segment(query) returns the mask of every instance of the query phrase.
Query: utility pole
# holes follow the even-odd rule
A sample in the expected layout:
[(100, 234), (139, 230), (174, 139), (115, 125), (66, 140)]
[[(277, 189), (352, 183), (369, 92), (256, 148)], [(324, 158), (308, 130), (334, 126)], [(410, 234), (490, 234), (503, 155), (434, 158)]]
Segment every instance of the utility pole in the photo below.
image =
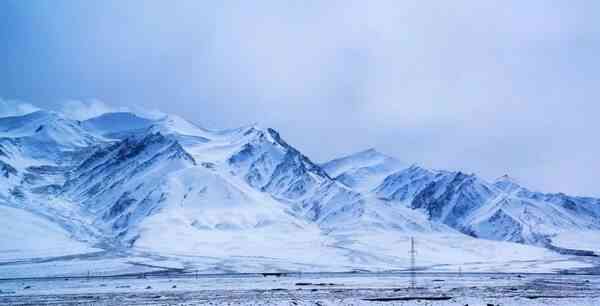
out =
[(415, 260), (416, 252), (414, 243), (414, 239), (412, 236), (410, 239), (410, 252), (409, 252), (411, 257), (410, 278), (410, 287), (411, 289), (415, 289), (416, 285), (416, 271)]

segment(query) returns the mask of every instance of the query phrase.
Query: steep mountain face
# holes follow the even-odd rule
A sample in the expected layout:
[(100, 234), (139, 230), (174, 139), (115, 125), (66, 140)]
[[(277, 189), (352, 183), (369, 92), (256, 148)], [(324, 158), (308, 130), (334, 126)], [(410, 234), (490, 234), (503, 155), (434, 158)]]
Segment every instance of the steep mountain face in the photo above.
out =
[[(459, 172), (434, 171), (415, 166), (411, 167), (388, 176), (383, 181), (375, 190), (376, 196), (392, 201), (397, 201), (412, 208), (424, 211), (430, 219), (445, 224), (468, 234), (473, 234), (468, 221), (473, 213), (480, 210), (492, 199), (496, 197), (496, 188), (473, 175), (469, 175)], [(494, 238), (487, 235), (484, 238)]]
[(459, 229), (464, 226), (462, 221), (473, 211), (479, 209), (484, 205), (495, 195), (490, 186), (473, 175), (468, 175), (458, 172), (441, 176), (436, 180), (430, 183), (420, 192), (416, 195), (410, 206), (415, 209), (424, 209), (430, 218)]
[(116, 143), (99, 148), (73, 170), (68, 173), (68, 178), (62, 187), (62, 194), (72, 201), (82, 204), (92, 215), (97, 216), (95, 222), (106, 234), (118, 236), (125, 234), (129, 228), (135, 226), (164, 200), (164, 194), (157, 191), (163, 180), (162, 176), (187, 167), (195, 165), (195, 161), (181, 146), (177, 141), (164, 136), (159, 133), (148, 133), (148, 134), (132, 136)]
[(289, 200), (295, 200), (303, 197), (312, 192), (321, 184), (332, 182), (331, 178), (320, 168), (294, 148), (282, 140), (278, 133), (271, 129), (265, 131), (251, 128), (244, 132), (248, 137), (248, 142), (241, 146), (240, 150), (228, 158), (228, 162), (235, 172), (242, 175), (249, 185), (278, 197)]
[(253, 125), (230, 130), (212, 131), (171, 115), (158, 119), (148, 119), (127, 113), (107, 114), (81, 122), (65, 118), (56, 113), (37, 112), (23, 116), (0, 119), (0, 205), (27, 211), (23, 213), (11, 211), (13, 215), (26, 216), (32, 214), (55, 225), (52, 229), (60, 243), (142, 251), (148, 253), (222, 258), (252, 256), (258, 258), (268, 257), (289, 263), (329, 265), (335, 261), (341, 268), (402, 266), (407, 264), (404, 254), (410, 236), (418, 236), (423, 242), (431, 264), (439, 264), (439, 252), (455, 254), (460, 244), (467, 255), (443, 259), (452, 262), (461, 260), (484, 261), (494, 256), (496, 251), (506, 247), (516, 251), (507, 255), (507, 260), (527, 260), (531, 254), (549, 256), (548, 251), (537, 248), (477, 239), (482, 238), (543, 246), (562, 251), (563, 235), (579, 231), (600, 231), (600, 200), (531, 192), (507, 176), (491, 184), (475, 175), (411, 166), (371, 149), (319, 165), (288, 143), (274, 130)]
[(374, 191), (376, 195), (384, 199), (402, 202), (407, 201), (412, 201), (416, 196), (419, 193), (426, 188), (429, 184), (446, 175), (444, 172), (430, 170), (414, 165), (404, 170), (396, 172), (384, 178), (379, 186), (376, 187)]
[(104, 143), (105, 139), (100, 136), (85, 131), (80, 125), (79, 121), (67, 119), (56, 113), (43, 111), (39, 111), (22, 116), (0, 118), (0, 200), (11, 203), (18, 203), (31, 199), (30, 193), (39, 193), (45, 190), (49, 192), (55, 191), (55, 187), (63, 181), (62, 176), (69, 167), (85, 154), (90, 146)]

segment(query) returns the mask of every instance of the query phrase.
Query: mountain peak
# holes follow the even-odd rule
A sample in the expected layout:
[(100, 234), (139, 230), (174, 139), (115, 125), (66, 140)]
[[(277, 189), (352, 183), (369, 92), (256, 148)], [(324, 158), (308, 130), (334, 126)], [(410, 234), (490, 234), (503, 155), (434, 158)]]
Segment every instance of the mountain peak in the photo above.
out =
[(63, 116), (59, 113), (55, 111), (47, 110), (38, 110), (18, 117), (42, 118), (40, 117), (52, 117), (54, 118), (61, 117)]
[(0, 129), (7, 130), (17, 128), (27, 124), (34, 123), (48, 122), (48, 121), (63, 118), (59, 113), (53, 111), (39, 110), (34, 112), (22, 115), (5, 117), (0, 119)]
[(177, 115), (171, 114), (169, 114), (157, 120), (160, 122), (165, 125), (167, 125), (180, 128), (193, 129), (200, 128), (195, 124), (194, 124), (187, 120)]
[(114, 112), (112, 113), (105, 113), (96, 117), (88, 119), (82, 122), (83, 127), (93, 132), (103, 135), (113, 135), (119, 133), (128, 132), (148, 128), (154, 121), (139, 116), (134, 113), (126, 112)]
[(394, 170), (398, 170), (406, 165), (405, 164), (394, 158), (380, 152), (373, 148), (369, 148), (346, 156), (332, 160), (323, 164), (323, 168), (333, 177), (335, 177), (351, 170), (368, 167), (373, 167), (394, 168)]
[(496, 179), (495, 182), (509, 182), (515, 184), (520, 185), (520, 182), (515, 178), (507, 174), (504, 174)]
[(349, 156), (360, 156), (379, 157), (390, 157), (385, 154), (372, 147), (358, 152), (357, 152)]
[(46, 145), (40, 145), (40, 143), (47, 143), (50, 141), (64, 147), (85, 147), (101, 139), (90, 133), (81, 127), (81, 122), (63, 117), (60, 113), (40, 110), (26, 115), (0, 118), (0, 137), (15, 138), (20, 138), (37, 143), (37, 149), (44, 150), (51, 148)]
[(322, 165), (322, 168), (332, 177), (343, 184), (358, 191), (365, 192), (377, 186), (387, 176), (406, 167), (406, 164), (394, 158), (380, 152), (373, 148), (368, 149), (343, 157), (335, 159)]
[(495, 186), (504, 191), (509, 192), (522, 188), (520, 182), (516, 179), (512, 177), (507, 174), (506, 174), (494, 180), (494, 186)]
[(159, 130), (165, 134), (171, 134), (173, 133), (185, 136), (190, 136), (201, 137), (206, 139), (210, 139), (214, 136), (213, 133), (194, 123), (177, 115), (169, 114), (155, 121), (154, 128), (155, 130)]
[(134, 113), (130, 112), (110, 112), (108, 113), (104, 113), (100, 115), (86, 120), (87, 121), (93, 120), (99, 118), (116, 118), (129, 119), (133, 118), (138, 119), (146, 119)]
[(380, 153), (373, 147), (369, 147), (371, 148), (368, 148), (362, 151), (359, 151), (359, 153)]
[(395, 159), (379, 151), (374, 148), (369, 148), (340, 158), (335, 159), (332, 161), (339, 160), (360, 160), (374, 162), (378, 162), (385, 159)]

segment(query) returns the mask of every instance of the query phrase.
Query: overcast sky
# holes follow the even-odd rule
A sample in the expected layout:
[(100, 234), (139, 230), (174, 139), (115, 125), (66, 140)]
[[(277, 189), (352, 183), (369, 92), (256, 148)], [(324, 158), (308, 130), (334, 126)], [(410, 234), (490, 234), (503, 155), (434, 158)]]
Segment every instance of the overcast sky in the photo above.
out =
[(372, 147), (405, 161), (436, 168), (475, 172), (489, 180), (507, 173), (534, 189), (600, 197), (600, 119), (600, 1), (267, 1), (38, 1), (2, 0), (0, 8), (0, 112), (23, 111), (36, 107), (65, 110), (74, 116), (84, 117), (108, 110), (143, 109), (174, 113), (209, 128), (227, 128), (255, 122), (278, 129), (286, 139), (317, 162)]

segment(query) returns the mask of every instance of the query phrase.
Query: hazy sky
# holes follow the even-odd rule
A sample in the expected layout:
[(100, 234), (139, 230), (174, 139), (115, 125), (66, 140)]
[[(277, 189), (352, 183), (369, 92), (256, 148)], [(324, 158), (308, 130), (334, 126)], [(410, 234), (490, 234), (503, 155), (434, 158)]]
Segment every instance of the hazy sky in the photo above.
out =
[(14, 101), (21, 101), (18, 111), (38, 107), (64, 110), (82, 118), (110, 109), (160, 110), (177, 114), (206, 127), (222, 128), (257, 122), (263, 126), (276, 128), (290, 142), (317, 162), (372, 147), (402, 160), (436, 168), (455, 169), (478, 173), (489, 180), (508, 172), (528, 186), (545, 191), (600, 196), (600, 140), (600, 1), (267, 1), (38, 1), (2, 0), (0, 8), (0, 112), (17, 111)]

